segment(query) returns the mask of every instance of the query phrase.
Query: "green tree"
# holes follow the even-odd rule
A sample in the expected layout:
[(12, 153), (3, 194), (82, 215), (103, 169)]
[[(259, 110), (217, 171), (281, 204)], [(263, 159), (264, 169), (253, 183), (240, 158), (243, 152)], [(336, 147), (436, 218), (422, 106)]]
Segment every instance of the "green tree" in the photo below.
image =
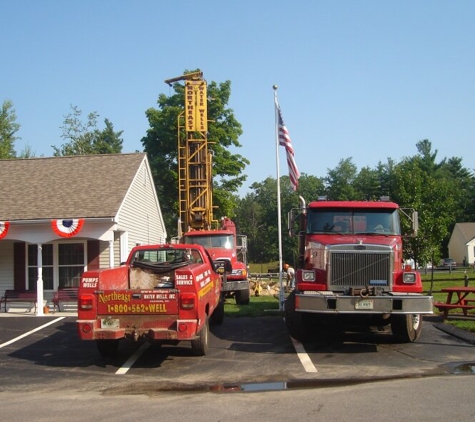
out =
[(415, 146), (420, 154), (413, 158), (418, 162), (421, 169), (427, 174), (432, 176), (436, 176), (440, 168), (445, 164), (446, 160), (442, 160), (442, 162), (438, 163), (436, 161), (438, 150), (432, 151), (432, 143), (426, 139), (418, 142)]
[(326, 177), (325, 178), (327, 197), (331, 200), (356, 200), (358, 195), (354, 183), (357, 176), (357, 169), (353, 162), (351, 157), (346, 159), (341, 159), (338, 165), (335, 169), (329, 169)]
[(373, 170), (368, 167), (363, 167), (357, 175), (354, 181), (354, 185), (356, 197), (352, 199), (365, 200), (374, 200), (378, 199), (381, 195), (381, 186), (380, 175), (377, 170)]
[[(419, 229), (418, 236), (405, 238), (404, 259), (415, 259), (417, 263), (422, 264), (447, 256), (447, 245), (454, 226), (458, 222), (475, 221), (475, 178), (473, 172), (463, 167), (461, 158), (455, 157), (437, 160), (437, 150), (433, 151), (430, 140), (424, 140), (416, 143), (417, 155), (403, 158), (399, 163), (388, 157), (386, 163), (379, 162), (375, 169), (365, 167), (358, 172), (351, 159), (342, 159), (336, 169), (329, 169), (326, 176), (322, 179), (303, 174), (299, 181), (298, 192), (292, 192), (287, 175), (281, 178), (281, 196), (283, 247), (283, 259), (294, 264), (297, 251), (296, 243), (287, 236), (287, 213), (291, 208), (299, 206), (299, 196), (303, 197), (307, 203), (324, 194), (330, 199), (343, 200), (378, 200), (382, 195), (387, 196), (403, 208), (411, 208), (419, 212)], [(253, 233), (253, 239), (258, 245), (255, 251), (251, 248), (251, 238), (249, 246), (251, 262), (269, 262), (278, 259), (277, 195), (276, 190), (277, 184), (275, 179), (268, 178), (262, 182), (251, 185), (252, 192), (239, 206), (238, 213), (239, 217), (253, 204), (257, 204), (259, 208), (252, 219), (252, 225), (245, 226), (248, 233)], [(401, 220), (404, 232), (409, 233), (410, 220), (403, 216)]]
[(458, 157), (452, 157), (445, 161), (444, 164), (441, 168), (442, 177), (446, 177), (452, 181), (453, 187), (451, 194), (457, 204), (455, 211), (455, 223), (460, 222), (471, 222), (475, 221), (475, 178), (472, 172), (462, 166), (462, 159)]
[(119, 153), (122, 151), (123, 141), (121, 137), (123, 131), (115, 132), (112, 123), (107, 119), (105, 119), (105, 129), (101, 130), (97, 127), (98, 113), (94, 112), (89, 113), (86, 121), (82, 121), (82, 111), (76, 106), (71, 106), (72, 112), (65, 117), (61, 128), (63, 132), (61, 136), (64, 140), (68, 141), (60, 147), (52, 146), (55, 156), (84, 155)]
[(29, 144), (25, 145), (21, 152), (18, 154), (17, 158), (34, 158), (36, 157), (36, 153), (34, 152)]
[[(448, 242), (456, 222), (472, 221), (473, 214), (474, 192), (473, 188), (475, 184), (473, 174), (462, 166), (462, 159), (457, 157), (447, 158), (437, 161), (437, 150), (433, 151), (431, 142), (427, 139), (417, 143), (418, 154), (411, 159), (422, 170), (426, 180), (423, 188), (422, 209), (429, 208), (433, 216), (437, 221), (428, 220), (428, 224), (424, 224), (423, 230), (427, 229), (431, 231), (434, 242), (431, 247), (437, 250), (436, 255), (448, 256)], [(422, 251), (426, 250), (428, 245), (426, 243), (421, 247)]]
[(264, 222), (262, 205), (258, 202), (256, 194), (253, 192), (247, 194), (242, 198), (237, 198), (237, 204), (235, 218), (236, 227), (238, 232), (247, 236), (248, 244), (248, 261), (258, 263), (267, 262), (267, 257), (264, 262), (265, 251), (266, 247), (265, 236), (267, 232), (267, 228)]
[[(241, 232), (248, 234), (249, 261), (259, 263), (278, 260), (279, 256), (279, 232), (277, 223), (278, 219), (277, 211), (278, 207), (277, 194), (277, 180), (269, 177), (262, 182), (251, 185), (253, 192), (245, 196), (239, 203), (237, 210), (237, 221), (241, 223)], [(282, 176), (280, 181), (281, 228), (283, 261), (296, 265), (298, 254), (297, 239), (288, 235), (288, 214), (291, 209), (300, 207), (300, 196), (307, 203), (317, 199), (324, 191), (324, 185), (322, 179), (302, 173), (299, 182), (298, 192), (293, 192), (288, 176)]]
[[(268, 262), (278, 260), (279, 256), (278, 231), (278, 227), (277, 223), (278, 219), (277, 210), (278, 205), (277, 200), (277, 182), (275, 178), (268, 177), (262, 182), (252, 184), (253, 195), (252, 197), (255, 203), (258, 204), (260, 210), (259, 215), (259, 220), (254, 223), (256, 227), (260, 230), (260, 240), (259, 244), (261, 249), (258, 250), (256, 255), (252, 254), (250, 239), (249, 246), (250, 250), (249, 259), (250, 262)], [(282, 228), (284, 225), (284, 220), (282, 220)]]
[(451, 226), (454, 220), (454, 211), (456, 203), (451, 193), (453, 184), (450, 179), (429, 174), (427, 166), (421, 165), (421, 160), (417, 157), (406, 158), (394, 167), (391, 180), (391, 198), (402, 207), (408, 207), (417, 210), (419, 215), (419, 232), (416, 238), (407, 239), (405, 251), (405, 259), (411, 258), (422, 264), (430, 261), (432, 257), (439, 258), (442, 242), (449, 236)]
[(3, 102), (2, 107), (0, 111), (0, 158), (2, 159), (15, 158), (16, 154), (14, 147), (15, 141), (20, 138), (16, 137), (15, 134), (20, 128), (20, 124), (16, 123), (16, 116), (12, 101), (7, 100)]
[[(240, 123), (236, 120), (233, 110), (227, 107), (231, 93), (231, 81), (220, 83), (212, 82), (208, 84), (208, 138), (210, 142), (209, 147), (213, 154), (213, 203), (217, 208), (214, 212), (215, 219), (224, 216), (233, 217), (237, 203), (236, 193), (247, 177), (242, 173), (249, 161), (241, 155), (232, 153), (230, 149), (242, 147), (237, 138), (243, 133)], [(178, 150), (177, 127), (178, 116), (184, 109), (184, 85), (176, 81), (172, 87), (174, 93), (170, 95), (160, 94), (157, 103), (159, 108), (151, 108), (145, 111), (150, 127), (142, 141), (144, 150), (148, 155), (155, 183), (166, 225), (170, 233), (174, 233), (178, 214), (178, 189), (177, 160)]]

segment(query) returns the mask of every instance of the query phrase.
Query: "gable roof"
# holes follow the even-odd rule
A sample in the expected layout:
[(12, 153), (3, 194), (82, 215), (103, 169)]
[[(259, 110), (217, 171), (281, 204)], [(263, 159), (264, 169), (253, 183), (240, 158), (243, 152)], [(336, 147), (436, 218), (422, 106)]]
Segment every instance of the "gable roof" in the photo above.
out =
[(467, 243), (474, 239), (475, 237), (475, 223), (467, 222), (465, 223), (456, 223), (456, 227), (458, 228), (464, 239), (466, 243)]
[(146, 157), (144, 153), (112, 154), (21, 159), (0, 160), (0, 221), (52, 219), (69, 218), (94, 218), (115, 216), (140, 166)]

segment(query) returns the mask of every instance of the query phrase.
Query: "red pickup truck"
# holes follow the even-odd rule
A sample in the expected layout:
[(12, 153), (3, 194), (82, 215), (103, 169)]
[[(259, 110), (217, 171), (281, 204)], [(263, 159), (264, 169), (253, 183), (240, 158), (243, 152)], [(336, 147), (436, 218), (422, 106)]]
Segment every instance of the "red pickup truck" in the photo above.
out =
[(220, 324), (224, 317), (224, 304), (221, 292), (225, 272), (231, 272), (230, 264), (222, 263), (214, 263), (206, 249), (199, 245), (172, 244), (138, 246), (132, 249), (126, 263), (117, 268), (85, 272), (81, 279), (78, 295), (78, 313), (77, 328), (79, 336), (82, 340), (95, 340), (99, 351), (104, 356), (111, 356), (117, 352), (120, 339), (124, 338), (139, 341), (153, 341), (175, 344), (183, 340), (191, 341), (192, 352), (196, 355), (205, 355), (208, 348), (209, 323)]

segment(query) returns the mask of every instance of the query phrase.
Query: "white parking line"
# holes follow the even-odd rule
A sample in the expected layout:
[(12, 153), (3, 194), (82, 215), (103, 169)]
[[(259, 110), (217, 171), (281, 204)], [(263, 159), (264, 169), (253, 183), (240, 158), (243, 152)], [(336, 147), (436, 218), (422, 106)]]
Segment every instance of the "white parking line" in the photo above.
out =
[(0, 344), (0, 348), (2, 348), (30, 335), (42, 329), (59, 321), (65, 318), (66, 317), (59, 317), (41, 326), (34, 329), (15, 338), (11, 340), (4, 343)]
[(123, 366), (116, 371), (116, 374), (121, 375), (126, 374), (135, 362), (150, 345), (150, 343), (144, 343), (124, 364)]
[(302, 343), (301, 343), (292, 337), (291, 337), (294, 347), (301, 362), (306, 372), (312, 373), (316, 373), (318, 372), (317, 368), (313, 365), (313, 363), (308, 355), (305, 350)]

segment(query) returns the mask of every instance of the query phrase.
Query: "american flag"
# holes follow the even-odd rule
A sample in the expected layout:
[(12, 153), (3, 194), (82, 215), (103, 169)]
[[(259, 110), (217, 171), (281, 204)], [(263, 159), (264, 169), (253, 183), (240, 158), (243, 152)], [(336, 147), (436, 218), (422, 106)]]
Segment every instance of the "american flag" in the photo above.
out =
[(284, 147), (286, 151), (287, 161), (289, 169), (289, 176), (293, 191), (296, 191), (298, 187), (298, 180), (300, 176), (295, 160), (294, 155), (294, 151), (292, 145), (291, 139), (288, 131), (283, 120), (282, 113), (279, 105), (276, 98), (275, 100), (275, 104), (278, 116), (278, 133), (279, 145)]

